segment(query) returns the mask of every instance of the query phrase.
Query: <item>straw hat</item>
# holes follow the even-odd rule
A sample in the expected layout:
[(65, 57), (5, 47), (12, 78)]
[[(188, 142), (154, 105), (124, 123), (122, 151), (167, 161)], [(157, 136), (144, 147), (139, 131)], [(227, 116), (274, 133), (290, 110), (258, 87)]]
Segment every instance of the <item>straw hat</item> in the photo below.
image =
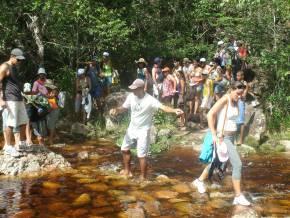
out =
[(147, 63), (145, 59), (143, 58), (138, 58), (140, 59), (134, 62), (138, 64), (139, 63), (145, 63), (143, 64), (147, 65)]

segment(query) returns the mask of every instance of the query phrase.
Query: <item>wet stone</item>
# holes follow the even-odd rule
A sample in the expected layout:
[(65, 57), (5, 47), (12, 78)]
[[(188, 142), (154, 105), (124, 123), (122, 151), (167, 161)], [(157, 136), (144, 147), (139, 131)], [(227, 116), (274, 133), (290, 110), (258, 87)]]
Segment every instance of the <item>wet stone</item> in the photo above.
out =
[(71, 210), (66, 213), (67, 215), (67, 217), (72, 217), (74, 218), (83, 217), (87, 214), (88, 214), (89, 211), (88, 210), (83, 208), (78, 208), (80, 209), (72, 210)]
[(179, 193), (187, 193), (191, 192), (191, 190), (187, 184), (180, 183), (180, 184), (175, 185), (172, 187), (174, 191), (178, 192)]
[(143, 206), (147, 213), (148, 214), (151, 216), (160, 216), (161, 212), (160, 214), (160, 202), (158, 201), (149, 201), (145, 203), (144, 206)]
[(97, 198), (93, 200), (93, 206), (96, 207), (103, 207), (108, 206), (110, 205), (108, 201), (108, 197), (102, 196), (98, 196)]
[(121, 195), (117, 197), (118, 200), (123, 203), (129, 203), (136, 202), (136, 198), (133, 196), (125, 195)]
[(193, 208), (191, 203), (187, 202), (180, 202), (173, 204), (173, 207), (180, 212), (186, 214), (192, 214), (193, 212)]
[(121, 190), (109, 190), (108, 193), (112, 196), (114, 197), (115, 196), (125, 195), (125, 192)]
[(253, 209), (254, 208), (242, 206), (238, 205), (239, 206), (235, 206), (234, 210), (233, 208), (232, 216), (230, 217), (235, 218), (259, 218), (261, 217), (258, 212)]
[(23, 217), (27, 218), (31, 218), (35, 217), (35, 211), (31, 209), (25, 209), (27, 210), (23, 210), (21, 211), (16, 213), (13, 217), (14, 218), (25, 218)]
[(127, 180), (122, 180), (124, 179), (120, 180), (113, 180), (111, 183), (112, 186), (116, 188), (119, 187), (129, 186), (129, 181)]
[(228, 207), (232, 206), (230, 205), (232, 204), (224, 200), (220, 199), (215, 199), (211, 201), (209, 201), (208, 205), (213, 208), (218, 209)]
[(191, 200), (188, 198), (174, 198), (172, 199), (167, 200), (169, 201), (169, 202), (174, 204), (175, 203), (183, 202), (187, 202)]
[(85, 186), (87, 187), (91, 190), (99, 192), (104, 192), (108, 190), (109, 188), (106, 184), (98, 183), (92, 183), (94, 184), (89, 184)]
[(69, 205), (63, 202), (57, 202), (53, 203), (49, 205), (48, 204), (48, 208), (50, 212), (58, 214), (58, 213), (67, 211), (69, 207)]
[(127, 210), (126, 213), (127, 217), (130, 218), (145, 218), (145, 214), (142, 208), (131, 208)]
[(176, 192), (164, 190), (160, 190), (162, 191), (158, 191), (154, 193), (155, 197), (161, 199), (169, 199), (174, 198), (179, 194)]
[(79, 183), (84, 184), (88, 184), (92, 183), (97, 182), (97, 180), (92, 178), (83, 178), (76, 181)]
[(57, 189), (61, 188), (61, 185), (58, 183), (46, 181), (47, 182), (43, 182), (42, 186), (45, 188), (50, 189)]
[(144, 201), (154, 201), (155, 199), (154, 197), (148, 194), (143, 191), (132, 191), (134, 192), (130, 192), (129, 194), (136, 197), (136, 199)]
[(73, 205), (74, 206), (78, 207), (86, 205), (91, 203), (91, 198), (89, 194), (85, 193), (81, 195), (76, 199), (74, 200)]

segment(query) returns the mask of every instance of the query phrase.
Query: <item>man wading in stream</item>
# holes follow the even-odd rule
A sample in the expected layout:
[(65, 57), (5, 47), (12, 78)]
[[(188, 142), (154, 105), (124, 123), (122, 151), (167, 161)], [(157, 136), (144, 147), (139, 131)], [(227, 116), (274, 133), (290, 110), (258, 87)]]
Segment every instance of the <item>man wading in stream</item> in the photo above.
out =
[(129, 87), (133, 93), (129, 94), (126, 99), (122, 106), (114, 109), (110, 109), (110, 115), (114, 116), (123, 112), (129, 109), (131, 110), (131, 120), (122, 144), (121, 149), (123, 156), (124, 168), (121, 172), (121, 174), (132, 178), (131, 167), (130, 168), (131, 154), (130, 149), (132, 145), (137, 145), (137, 157), (138, 155), (141, 171), (140, 181), (146, 179), (146, 157), (150, 141), (150, 129), (152, 125), (153, 118), (154, 112), (160, 109), (168, 113), (175, 113), (179, 115), (184, 113), (181, 109), (174, 109), (170, 107), (163, 105), (156, 99), (144, 91), (144, 81), (140, 79), (136, 79)]

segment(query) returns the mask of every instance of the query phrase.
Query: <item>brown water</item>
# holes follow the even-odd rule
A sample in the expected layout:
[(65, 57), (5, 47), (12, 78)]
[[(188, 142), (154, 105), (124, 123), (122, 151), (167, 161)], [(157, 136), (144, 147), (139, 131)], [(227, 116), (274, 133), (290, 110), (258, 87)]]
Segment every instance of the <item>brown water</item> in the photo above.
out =
[[(149, 183), (141, 183), (136, 179), (139, 172), (137, 159), (133, 159), (133, 168), (136, 178), (129, 180), (119, 177), (115, 172), (121, 164), (121, 156), (117, 147), (106, 141), (90, 141), (82, 145), (76, 144), (53, 150), (64, 155), (72, 164), (74, 169), (65, 173), (53, 172), (48, 175), (37, 178), (16, 179), (0, 178), (0, 217), (110, 217), (126, 217), (125, 211), (129, 208), (145, 208), (146, 217), (230, 217), (234, 207), (232, 206), (233, 192), (231, 187), (230, 174), (224, 179), (222, 186), (207, 184), (211, 187), (208, 194), (201, 195), (189, 187), (191, 181), (201, 173), (202, 167), (197, 160), (197, 153), (189, 148), (175, 148), (168, 152), (149, 159)], [(253, 208), (263, 216), (285, 217), (290, 215), (290, 186), (289, 182), (290, 174), (290, 159), (285, 153), (276, 156), (254, 155), (243, 160), (243, 187), (247, 196), (253, 203)], [(95, 154), (94, 159), (83, 161), (77, 159), (78, 152), (85, 150)], [(156, 177), (161, 174), (170, 177), (156, 180)], [(113, 172), (103, 171), (107, 169)]]

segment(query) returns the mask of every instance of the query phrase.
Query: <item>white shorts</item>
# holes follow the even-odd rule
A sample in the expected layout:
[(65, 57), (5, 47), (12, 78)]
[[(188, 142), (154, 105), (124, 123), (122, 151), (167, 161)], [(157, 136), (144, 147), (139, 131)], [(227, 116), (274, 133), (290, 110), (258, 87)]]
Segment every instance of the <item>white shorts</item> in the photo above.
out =
[(27, 124), (28, 122), (28, 118), (24, 102), (22, 101), (6, 101), (7, 108), (8, 112), (6, 125), (9, 127), (16, 127)]
[(212, 105), (213, 99), (213, 97), (211, 96), (206, 96), (208, 97), (203, 97), (202, 102), (200, 107), (203, 109), (210, 109)]
[(130, 150), (133, 146), (137, 146), (137, 156), (140, 158), (146, 157), (147, 155), (148, 150), (150, 142), (150, 129), (148, 130), (136, 130), (128, 128), (122, 144), (121, 149), (122, 151), (126, 151)]

